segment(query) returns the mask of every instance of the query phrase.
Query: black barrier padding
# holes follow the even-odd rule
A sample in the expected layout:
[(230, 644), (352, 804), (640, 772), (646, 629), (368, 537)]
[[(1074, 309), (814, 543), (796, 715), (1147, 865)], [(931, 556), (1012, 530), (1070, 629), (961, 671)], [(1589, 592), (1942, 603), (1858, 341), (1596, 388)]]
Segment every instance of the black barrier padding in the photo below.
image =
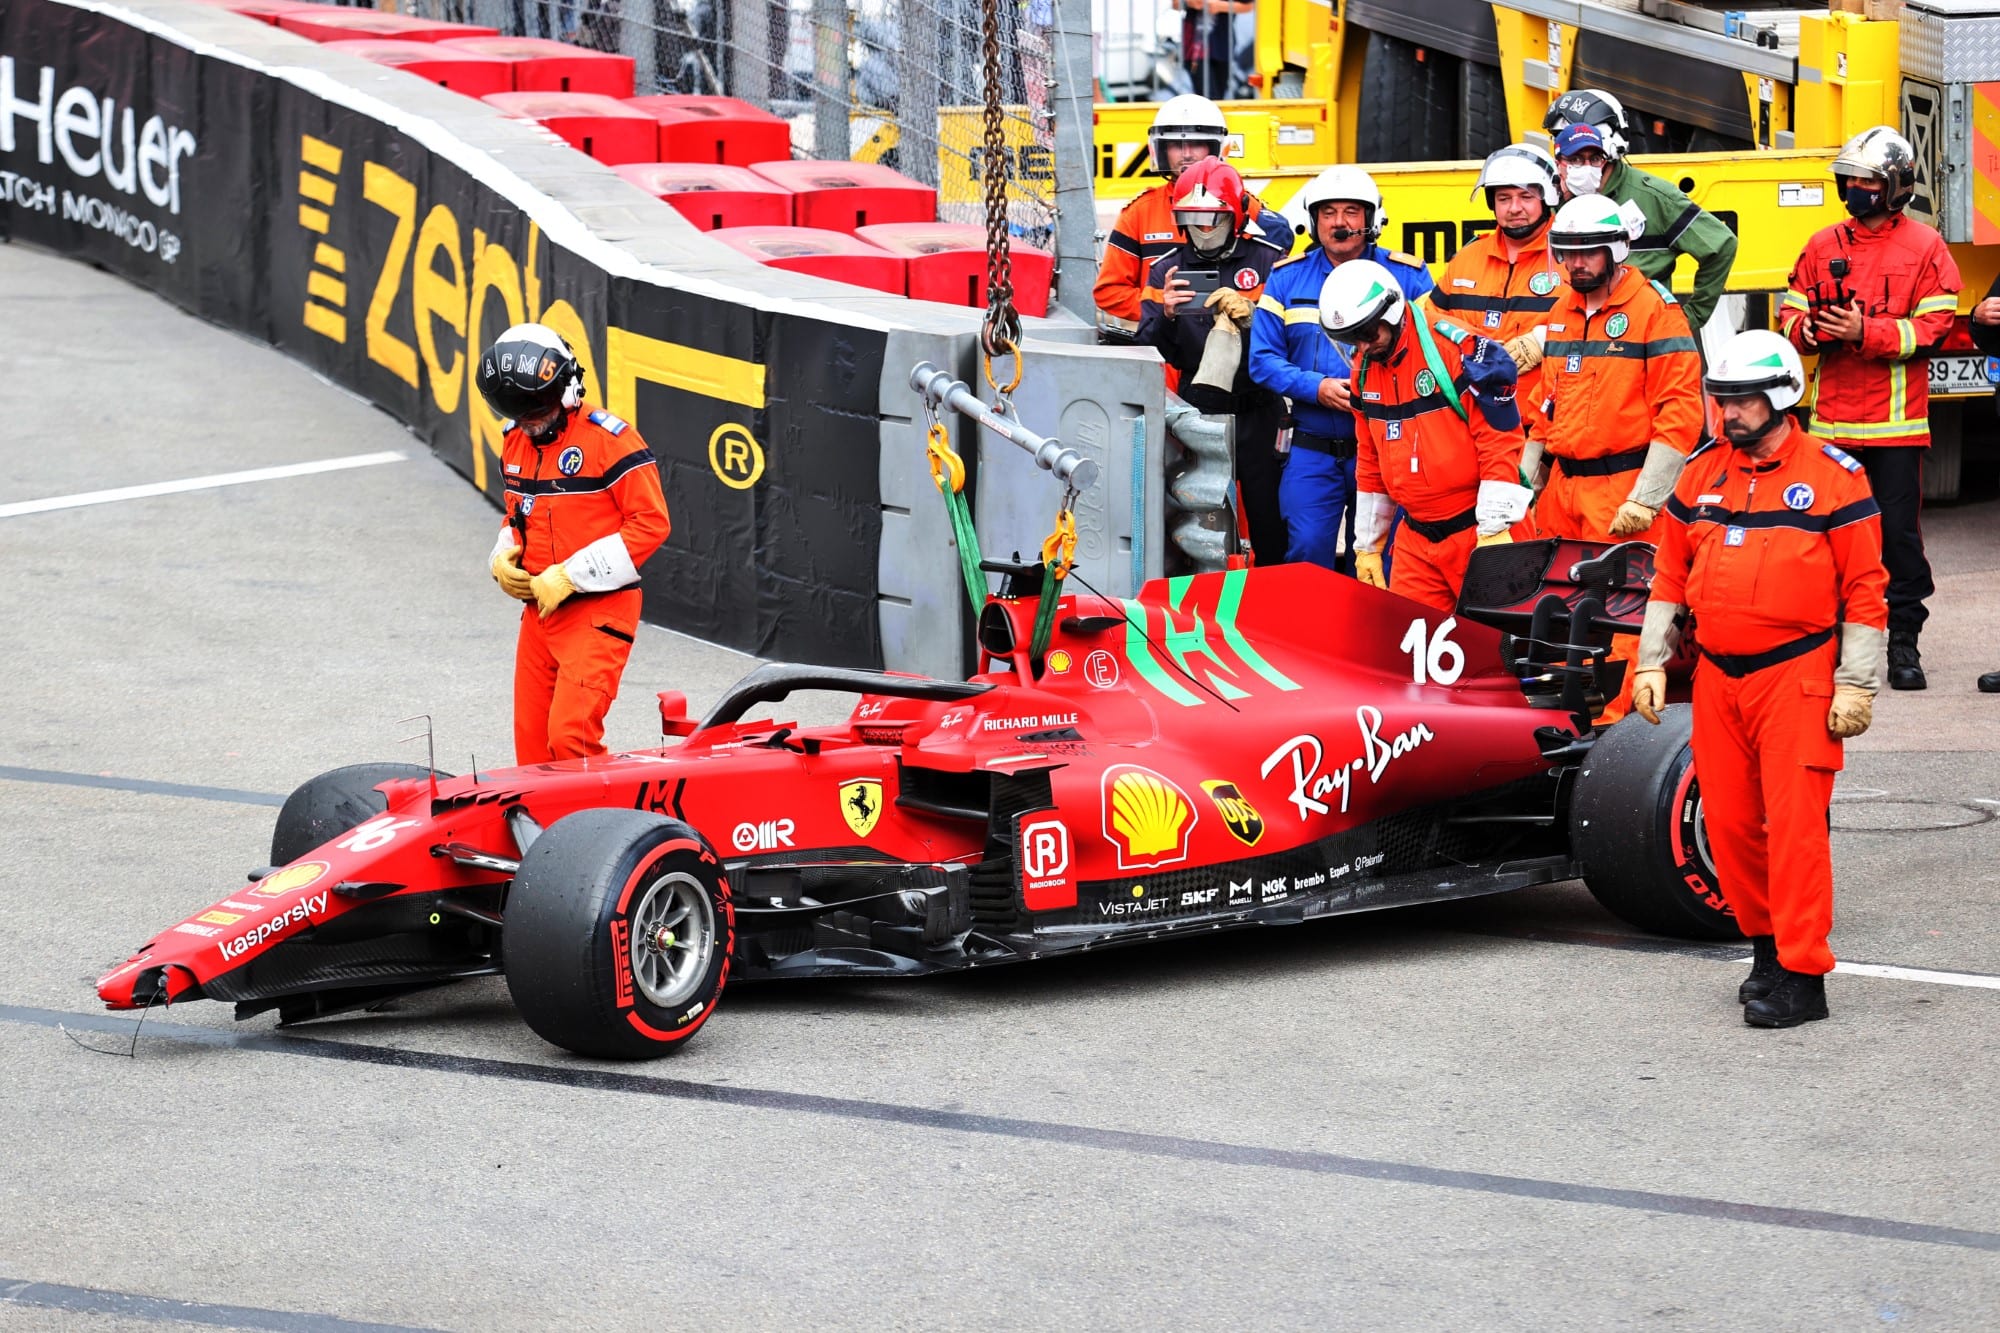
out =
[[(503, 489), (497, 428), (471, 383), (478, 351), (512, 321), (538, 317), (572, 339), (588, 369), (591, 402), (627, 417), (658, 457), (673, 522), (670, 538), (642, 571), (648, 620), (763, 656), (840, 666), (882, 665), (876, 600), (880, 534), (878, 395), (886, 335), (607, 274), (588, 259), (553, 241), (504, 195), (413, 138), (280, 79), (191, 51), (108, 18), (41, 0), (11, 0), (0, 8), (0, 57), (12, 60), (16, 101), (37, 102), (42, 67), (52, 70), (48, 161), (36, 116), (13, 109), (14, 148), (1, 154), (0, 233), (107, 266), (202, 316), (261, 338), (395, 414), (497, 503)], [(56, 105), (72, 87), (114, 102), (114, 175), (121, 174), (123, 110), (134, 108), (134, 155), (149, 160), (155, 199), (138, 182), (121, 192), (87, 156), (103, 144), (73, 130), (68, 139), (82, 172), (55, 147)]]

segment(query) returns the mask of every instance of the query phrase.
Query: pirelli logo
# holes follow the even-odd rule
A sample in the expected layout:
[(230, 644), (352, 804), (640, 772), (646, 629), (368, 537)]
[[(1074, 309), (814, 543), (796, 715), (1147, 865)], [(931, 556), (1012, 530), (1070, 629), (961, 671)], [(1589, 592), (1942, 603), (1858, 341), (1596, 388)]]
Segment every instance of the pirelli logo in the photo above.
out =
[[(347, 305), (346, 256), (341, 250), (323, 241), (316, 243), (308, 277), (302, 321), (307, 329), (344, 345), (347, 337)], [(343, 153), (341, 148), (309, 135), (301, 136), (301, 164), (298, 181), (299, 205), (298, 216), (301, 227), (323, 237), (331, 231), (331, 208), (337, 199)]]

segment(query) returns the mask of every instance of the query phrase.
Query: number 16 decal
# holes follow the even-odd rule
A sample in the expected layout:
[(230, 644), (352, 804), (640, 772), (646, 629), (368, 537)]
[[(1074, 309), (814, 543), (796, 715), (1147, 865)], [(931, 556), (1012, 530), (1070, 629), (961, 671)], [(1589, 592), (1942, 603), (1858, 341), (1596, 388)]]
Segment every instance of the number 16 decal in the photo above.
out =
[(1443, 685), (1453, 684), (1461, 677), (1465, 663), (1463, 651), (1449, 636), (1456, 623), (1456, 617), (1448, 617), (1437, 626), (1436, 634), (1428, 634), (1426, 624), (1422, 619), (1414, 620), (1399, 645), (1400, 649), (1412, 655), (1414, 683), (1421, 685), (1431, 682)]

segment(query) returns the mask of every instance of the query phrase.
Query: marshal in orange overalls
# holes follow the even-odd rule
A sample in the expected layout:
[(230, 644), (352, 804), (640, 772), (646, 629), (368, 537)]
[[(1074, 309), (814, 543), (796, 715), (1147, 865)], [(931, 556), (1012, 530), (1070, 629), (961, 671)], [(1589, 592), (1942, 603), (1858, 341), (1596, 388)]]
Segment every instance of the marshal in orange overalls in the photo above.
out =
[[(1518, 425), (1496, 426), (1490, 421), (1465, 372), (1462, 345), (1475, 341), (1465, 330), (1441, 320), (1432, 323), (1434, 349), (1467, 415), (1460, 419), (1418, 343), (1417, 325), (1424, 312), (1410, 306), (1387, 358), (1362, 357), (1352, 384), (1357, 433), (1357, 492), (1385, 494), (1405, 512), (1395, 543), (1390, 591), (1448, 612), (1454, 610), (1477, 536), (1475, 511), (1481, 481), (1517, 483), (1524, 440)], [(1510, 402), (1504, 415), (1517, 418)]]
[(643, 602), (636, 571), (668, 536), (670, 521), (655, 459), (634, 428), (607, 412), (585, 408), (573, 412), (563, 432), (547, 445), (537, 445), (519, 427), (508, 431), (502, 445), (506, 514), (493, 555), (519, 545), (521, 569), (531, 576), (562, 563), (576, 591), (543, 617), (532, 599), (523, 609), (518, 638), (514, 689), (516, 762), (524, 765), (605, 753), (603, 725), (632, 646)]
[(1827, 820), (1835, 773), (1843, 766), (1842, 744), (1827, 727), (1844, 627), (1868, 627), (1869, 652), (1877, 651), (1887, 618), (1880, 515), (1859, 464), (1839, 450), (1788, 424), (1789, 435), (1762, 464), (1727, 446), (1705, 448), (1689, 461), (1659, 523), (1652, 602), (1686, 606), (1693, 615), (1701, 653), (1693, 693), (1693, 747), (1708, 837), (1724, 895), (1746, 936), (1774, 935), (1780, 964), (1790, 971), (1821, 975), (1831, 970), (1832, 870)]

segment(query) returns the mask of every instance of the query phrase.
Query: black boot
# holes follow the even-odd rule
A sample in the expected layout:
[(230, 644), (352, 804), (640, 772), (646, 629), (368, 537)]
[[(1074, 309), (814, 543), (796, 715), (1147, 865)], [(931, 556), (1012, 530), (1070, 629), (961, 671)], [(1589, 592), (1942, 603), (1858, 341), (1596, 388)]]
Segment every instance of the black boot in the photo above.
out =
[(1787, 1028), (1828, 1017), (1823, 976), (1781, 970), (1781, 978), (1769, 994), (1745, 1004), (1744, 1021), (1749, 1025), (1771, 1028)]
[(1770, 994), (1785, 974), (1779, 962), (1773, 934), (1749, 937), (1753, 947), (1753, 967), (1749, 975), (1739, 987), (1738, 997), (1739, 1005), (1760, 999)]
[(1982, 675), (1978, 678), (1977, 687), (1980, 692), (1991, 693), (2000, 693), (2000, 671), (1993, 671)]
[(1892, 630), (1889, 635), (1887, 652), (1888, 666), (1888, 680), (1891, 688), (1897, 690), (1922, 690), (1927, 688), (1927, 678), (1921, 665), (1917, 632), (1908, 630)]

